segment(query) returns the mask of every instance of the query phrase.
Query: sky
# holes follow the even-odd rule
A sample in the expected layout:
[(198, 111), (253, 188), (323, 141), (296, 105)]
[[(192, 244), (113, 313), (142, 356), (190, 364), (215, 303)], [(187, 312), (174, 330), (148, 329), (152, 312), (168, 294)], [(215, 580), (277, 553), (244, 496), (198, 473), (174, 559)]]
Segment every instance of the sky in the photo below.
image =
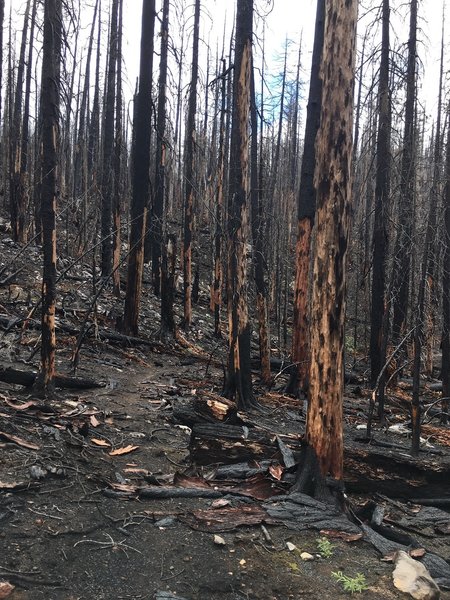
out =
[[(303, 104), (305, 100), (313, 41), (316, 0), (255, 0), (255, 64), (258, 64), (261, 48), (259, 42), (262, 32), (262, 23), (265, 22), (265, 41), (266, 73), (280, 73), (286, 39), (291, 41), (289, 56), (291, 72), (295, 70), (299, 40), (302, 39), (302, 58)], [(419, 93), (428, 113), (434, 116), (436, 111), (439, 70), (439, 47), (441, 36), (443, 0), (419, 0), (419, 56), (423, 64), (421, 75)], [(200, 56), (202, 78), (205, 79), (206, 49), (208, 42), (213, 52), (222, 45), (224, 23), (227, 23), (226, 44), (229, 39), (234, 17), (235, 0), (201, 0), (202, 10)], [(125, 89), (128, 99), (132, 97), (139, 68), (139, 52), (142, 0), (124, 0), (124, 59), (126, 78)], [(405, 44), (408, 36), (408, 2), (404, 0), (392, 0), (393, 5), (404, 6), (393, 14), (393, 32)], [(21, 28), (22, 17), (17, 17), (15, 13), (23, 14), (25, 0), (5, 0), (5, 26), (11, 4), (13, 8), (13, 19)], [(380, 5), (380, 0), (360, 0), (360, 34), (364, 32), (366, 19), (373, 18), (373, 12), (365, 18), (366, 7), (372, 8)], [(92, 0), (81, 0), (82, 14), (85, 24), (84, 32), (89, 31), (89, 20), (92, 16)], [(188, 20), (187, 32), (192, 24), (193, 0), (172, 0), (183, 7)], [(172, 9), (170, 28), (174, 43), (178, 45), (180, 35), (176, 25)], [(189, 80), (190, 62), (186, 63), (184, 71), (184, 84)], [(108, 11), (103, 7), (103, 22), (107, 23)], [(450, 61), (450, 47), (447, 47), (447, 72)], [(159, 39), (155, 36), (155, 50), (159, 51)], [(276, 93), (276, 83), (272, 79), (271, 88)], [(156, 79), (158, 64), (157, 58), (154, 63)], [(156, 0), (156, 7), (160, 8), (161, 0)], [(109, 0), (103, 0), (104, 7), (109, 4)]]

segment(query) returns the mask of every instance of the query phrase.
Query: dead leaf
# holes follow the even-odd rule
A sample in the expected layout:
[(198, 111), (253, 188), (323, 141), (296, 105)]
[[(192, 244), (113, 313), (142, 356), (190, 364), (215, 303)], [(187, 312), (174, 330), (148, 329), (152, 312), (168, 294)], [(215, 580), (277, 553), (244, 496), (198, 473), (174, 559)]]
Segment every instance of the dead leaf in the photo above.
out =
[(284, 470), (282, 466), (278, 464), (279, 465), (273, 465), (269, 466), (269, 471), (272, 476), (277, 480), (280, 481), (282, 477), (283, 473)]
[(95, 438), (91, 438), (91, 442), (97, 446), (104, 447), (110, 447), (110, 444), (104, 440)]
[(15, 588), (15, 586), (10, 583), (6, 581), (0, 581), (0, 600), (3, 599), (7, 598), (12, 592)]
[(134, 451), (139, 448), (139, 446), (127, 445), (129, 446), (119, 448), (110, 452), (109, 453), (110, 456), (118, 456), (122, 455), (127, 454)]
[(22, 439), (17, 436), (11, 435), (0, 431), (0, 439), (14, 443), (22, 447), (33, 450), (39, 450), (40, 448), (41, 447), (37, 445)]
[(115, 490), (118, 491), (126, 492), (131, 493), (136, 493), (138, 489), (135, 485), (131, 484), (111, 483), (110, 482), (110, 487)]
[(90, 418), (90, 422), (91, 426), (95, 428), (99, 426), (100, 424), (100, 423), (96, 417), (94, 416), (96, 415), (91, 415)]
[(363, 533), (358, 533), (352, 534), (341, 531), (333, 530), (321, 530), (320, 532), (321, 534), (331, 538), (340, 539), (348, 543), (352, 542), (357, 541), (363, 537)]

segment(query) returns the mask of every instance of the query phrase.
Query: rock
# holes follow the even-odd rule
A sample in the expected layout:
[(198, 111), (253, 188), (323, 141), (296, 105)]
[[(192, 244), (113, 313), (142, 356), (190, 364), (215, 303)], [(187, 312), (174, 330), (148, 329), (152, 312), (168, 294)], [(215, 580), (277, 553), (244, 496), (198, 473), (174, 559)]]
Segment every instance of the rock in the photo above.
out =
[(297, 549), (296, 545), (290, 542), (287, 542), (286, 546), (287, 546), (288, 551), (291, 552)]
[(311, 554), (307, 552), (303, 552), (300, 554), (300, 558), (304, 561), (310, 561), (314, 560), (314, 556)]
[(401, 550), (396, 553), (395, 560), (395, 568), (393, 572), (393, 578), (394, 586), (401, 591), (409, 594), (416, 600), (439, 600), (440, 596), (440, 592), (439, 588), (432, 578), (428, 570), (423, 564), (409, 556), (406, 552)]
[(217, 545), (226, 545), (226, 542), (224, 538), (218, 535), (214, 535), (214, 543)]

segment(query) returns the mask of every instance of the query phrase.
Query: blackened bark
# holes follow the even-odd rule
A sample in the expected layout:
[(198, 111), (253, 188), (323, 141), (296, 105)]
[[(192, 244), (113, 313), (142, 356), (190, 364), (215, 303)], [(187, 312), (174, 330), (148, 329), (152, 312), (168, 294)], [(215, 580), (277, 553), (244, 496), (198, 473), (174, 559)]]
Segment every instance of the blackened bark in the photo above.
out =
[(245, 251), (248, 226), (248, 157), (251, 67), (252, 63), (252, 46), (253, 0), (237, 0), (235, 51), (230, 155), (229, 187), (228, 194), (228, 253), (227, 257), (228, 265), (227, 298), (229, 322), (229, 353), (227, 378), (225, 384), (225, 395), (231, 399), (236, 399), (239, 409), (249, 409), (254, 403), (251, 372), (250, 353), (251, 336), (247, 300), (247, 259)]
[(199, 41), (200, 0), (195, 0), (195, 7), (193, 33), (193, 48), (191, 78), (188, 105), (188, 110), (186, 134), (185, 163), (184, 169), (185, 181), (184, 220), (183, 253), (183, 275), (184, 327), (189, 328), (192, 321), (192, 239), (193, 223), (194, 181), (195, 166), (194, 162), (195, 156), (195, 123), (197, 100), (198, 63)]
[(226, 61), (222, 58), (222, 72), (220, 82), (220, 99), (219, 136), (218, 149), (217, 172), (217, 180), (215, 212), (214, 250), (213, 279), (211, 293), (211, 309), (214, 314), (214, 333), (218, 338), (221, 334), (221, 329), (220, 316), (222, 300), (222, 284), (223, 280), (222, 257), (223, 235), (223, 210), (224, 188), (225, 148), (225, 124), (226, 102)]
[(394, 255), (394, 282), (393, 341), (396, 345), (404, 335), (406, 331), (409, 288), (410, 283), (411, 261), (413, 208), (415, 189), (415, 125), (414, 120), (416, 89), (417, 18), (417, 0), (411, 0), (410, 7), (410, 18), (408, 48), (407, 85), (406, 95), (403, 146), (400, 179), (400, 193), (398, 223), (398, 233)]
[(126, 295), (123, 324), (125, 333), (137, 335), (141, 293), (144, 256), (144, 240), (147, 218), (147, 209), (150, 192), (150, 183), (149, 178), (150, 158), (151, 116), (150, 110), (151, 100), (153, 56), (153, 42), (155, 19), (155, 0), (143, 0), (140, 63), (139, 90), (136, 96), (133, 129), (132, 168), (132, 193), (130, 213), (131, 218)]
[(316, 208), (316, 191), (314, 183), (314, 172), (316, 156), (315, 143), (320, 121), (320, 116), (322, 93), (322, 81), (320, 75), (320, 67), (324, 40), (325, 0), (318, 0), (316, 15), (314, 44), (313, 48), (310, 83), (306, 120), (304, 147), (301, 169), (297, 214), (296, 270), (293, 313), (292, 361), (294, 365), (287, 391), (293, 394), (297, 394), (299, 390), (306, 392), (308, 384), (310, 355), (309, 344), (308, 290), (309, 283), (311, 238)]
[(109, 45), (109, 51), (103, 132), (102, 180), (101, 185), (101, 273), (103, 278), (109, 277), (112, 270), (112, 209), (114, 182), (113, 178), (114, 168), (114, 126), (116, 87), (117, 46), (118, 6), (118, 0), (112, 0), (111, 11)]
[(58, 192), (58, 157), (59, 135), (60, 73), (62, 17), (62, 0), (44, 0), (44, 32), (41, 91), (42, 129), (42, 175), (41, 198), (41, 217), (43, 244), (42, 320), (41, 363), (40, 372), (35, 385), (40, 394), (47, 396), (53, 393), (54, 385), (56, 341), (55, 332), (56, 279), (56, 204)]
[[(386, 303), (386, 265), (388, 245), (387, 223), (390, 192), (390, 179), (391, 165), (390, 148), (391, 126), (391, 103), (389, 85), (389, 63), (390, 43), (389, 39), (390, 19), (390, 11), (389, 0), (383, 0), (382, 25), (382, 40), (378, 98), (378, 126), (376, 152), (376, 171), (373, 246), (373, 258), (371, 310), (370, 353), (371, 377), (371, 384), (374, 388), (386, 359), (386, 341), (383, 334), (388, 328), (383, 326), (384, 319), (388, 318)], [(384, 417), (384, 385), (382, 381), (379, 387), (382, 393), (378, 395), (378, 410), (380, 419)]]
[(258, 318), (259, 346), (262, 381), (266, 384), (270, 383), (271, 379), (270, 356), (270, 344), (268, 314), (267, 288), (265, 278), (264, 237), (264, 222), (263, 213), (262, 190), (259, 186), (258, 165), (258, 124), (254, 75), (254, 69), (252, 64), (251, 77), (251, 94), (250, 103), (251, 135), (250, 182), (251, 224), (253, 247), (253, 255), (254, 275), (256, 291), (256, 306)]
[[(446, 158), (446, 163), (445, 174), (446, 180), (444, 202), (445, 219), (444, 242), (443, 281), (442, 287), (443, 291), (442, 308), (443, 306), (442, 345), (442, 415), (441, 420), (442, 424), (447, 424), (448, 420), (450, 387), (450, 127), (447, 127)], [(447, 113), (450, 118), (450, 102)]]
[(21, 146), (20, 142), (21, 138), (21, 126), (23, 95), (23, 88), (25, 68), (26, 64), (25, 57), (30, 14), (31, 0), (28, 0), (26, 6), (17, 68), (16, 87), (14, 101), (14, 111), (12, 117), (12, 127), (10, 133), (10, 144), (11, 148), (10, 157), (10, 216), (13, 239), (21, 243), (25, 243), (25, 217), (26, 207), (24, 204), (24, 197), (20, 192), (20, 174)]
[(123, 0), (119, 0), (118, 5), (117, 57), (117, 69), (116, 104), (115, 111), (116, 117), (115, 128), (114, 151), (114, 164), (113, 197), (112, 211), (113, 223), (113, 261), (112, 265), (113, 273), (113, 289), (115, 297), (120, 297), (120, 271), (119, 271), (121, 247), (121, 209), (123, 189), (122, 174), (123, 144), (123, 136), (122, 113), (123, 108), (122, 85), (122, 43), (123, 21)]
[[(160, 290), (161, 264), (161, 257), (163, 240), (164, 220), (164, 210), (166, 186), (166, 153), (167, 149), (165, 136), (166, 114), (166, 97), (168, 58), (169, 30), (169, 0), (164, 0), (161, 28), (161, 42), (160, 65), (158, 88), (158, 99), (156, 132), (157, 136), (156, 145), (156, 166), (152, 214), (151, 218), (152, 266), (153, 283), (155, 294), (159, 295)], [(166, 305), (161, 302), (161, 308)], [(166, 318), (162, 316), (163, 321)]]
[(315, 181), (317, 192), (316, 226), (317, 232), (313, 274), (313, 284), (311, 314), (311, 351), (307, 432), (307, 442), (314, 450), (318, 458), (322, 475), (330, 475), (340, 481), (343, 476), (343, 420), (344, 362), (343, 358), (346, 272), (346, 254), (350, 213), (350, 199), (352, 187), (352, 137), (354, 70), (356, 38), (357, 0), (329, 0), (326, 4), (324, 38), (321, 68), (322, 88), (322, 98), (319, 130), (317, 134)]

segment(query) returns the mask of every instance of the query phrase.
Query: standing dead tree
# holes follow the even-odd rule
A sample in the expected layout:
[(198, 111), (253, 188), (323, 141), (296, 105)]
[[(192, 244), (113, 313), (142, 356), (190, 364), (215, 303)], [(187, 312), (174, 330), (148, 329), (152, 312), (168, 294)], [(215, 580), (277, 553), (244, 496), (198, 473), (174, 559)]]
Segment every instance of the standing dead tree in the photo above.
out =
[[(346, 263), (352, 182), (352, 141), (354, 73), (356, 37), (357, 0), (328, 0), (325, 9), (324, 41), (321, 66), (322, 96), (320, 124), (316, 142), (316, 159), (315, 182), (317, 193), (316, 223), (317, 231), (314, 259), (311, 316), (311, 356), (307, 421), (307, 441), (312, 458), (311, 466), (317, 461), (322, 476), (330, 476), (337, 480), (343, 480), (343, 448), (344, 334)], [(310, 482), (311, 474), (305, 467), (299, 478)]]
[(249, 409), (254, 403), (251, 372), (250, 350), (251, 338), (247, 299), (247, 259), (245, 250), (247, 238), (248, 220), (249, 161), (248, 152), (249, 136), (250, 92), (252, 57), (253, 0), (237, 0), (235, 51), (230, 152), (229, 187), (228, 191), (227, 256), (228, 279), (227, 284), (227, 303), (229, 326), (229, 346), (228, 369), (224, 392), (227, 397), (235, 398), (240, 409)]
[(41, 196), (41, 218), (43, 249), (42, 316), (41, 367), (34, 387), (40, 395), (47, 396), (52, 395), (54, 387), (56, 342), (55, 329), (56, 283), (56, 203), (58, 192), (58, 160), (59, 126), (60, 81), (61, 33), (62, 29), (62, 0), (44, 0), (44, 29), (41, 92), (40, 98), (42, 117), (42, 173)]
[(153, 42), (155, 19), (155, 0), (144, 0), (142, 12), (142, 25), (140, 55), (139, 89), (135, 99), (135, 108), (133, 126), (134, 130), (132, 152), (132, 192), (130, 212), (131, 218), (128, 263), (126, 295), (123, 322), (124, 333), (137, 335), (142, 283), (144, 256), (144, 241), (147, 219), (147, 209), (150, 193), (149, 168), (150, 170), (151, 102), (153, 58)]

